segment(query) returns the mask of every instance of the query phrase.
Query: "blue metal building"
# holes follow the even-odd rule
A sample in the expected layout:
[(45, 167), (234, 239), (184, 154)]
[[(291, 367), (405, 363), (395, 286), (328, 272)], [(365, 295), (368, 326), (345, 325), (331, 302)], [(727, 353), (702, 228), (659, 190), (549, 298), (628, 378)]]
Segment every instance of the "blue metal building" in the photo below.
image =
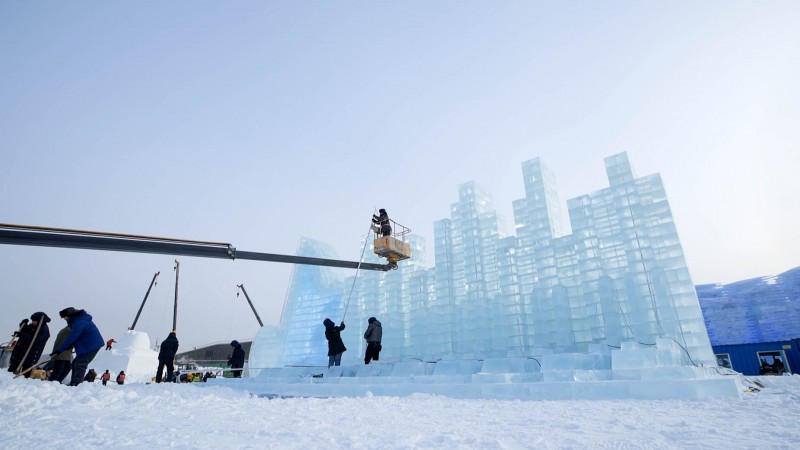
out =
[[(788, 373), (800, 373), (800, 349), (797, 339), (786, 341), (769, 342), (733, 345), (712, 345), (713, 350), (717, 357), (718, 365), (730, 368), (745, 375), (761, 375), (762, 361), (774, 368), (775, 360), (779, 359), (784, 365), (784, 371)], [(766, 374), (776, 374), (771, 372)]]

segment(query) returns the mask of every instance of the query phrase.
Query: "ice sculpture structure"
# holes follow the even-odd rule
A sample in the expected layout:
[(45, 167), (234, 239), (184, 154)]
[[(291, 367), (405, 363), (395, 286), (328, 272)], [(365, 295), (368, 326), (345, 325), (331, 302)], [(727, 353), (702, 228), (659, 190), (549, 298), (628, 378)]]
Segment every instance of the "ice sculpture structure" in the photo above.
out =
[[(249, 367), (254, 368), (307, 364), (324, 365), (327, 360), (322, 321), (327, 316), (338, 323), (347, 308), (343, 365), (356, 365), (362, 358), (365, 343), (361, 337), (368, 317), (376, 316), (384, 323), (383, 359), (398, 361), (525, 357), (546, 354), (577, 354), (623, 347), (623, 351), (662, 342), (661, 349), (678, 359), (688, 356), (696, 365), (716, 365), (695, 290), (686, 263), (660, 175), (635, 177), (625, 152), (605, 158), (609, 187), (567, 201), (572, 234), (565, 234), (560, 225), (560, 205), (555, 186), (555, 177), (538, 158), (522, 163), (525, 197), (513, 202), (516, 236), (505, 236), (503, 219), (495, 212), (489, 193), (472, 181), (459, 186), (458, 201), (452, 204), (450, 217), (434, 222), (434, 268), (425, 267), (426, 243), (419, 235), (410, 237), (413, 257), (389, 273), (361, 272), (356, 279), (335, 269), (296, 265), (278, 332), (270, 330), (255, 340)], [(335, 258), (328, 245), (304, 238), (297, 253), (301, 255)], [(552, 357), (548, 364), (557, 369), (571, 360)], [(619, 358), (618, 369), (626, 369), (624, 358)], [(367, 262), (379, 262), (370, 252)], [(609, 360), (600, 361), (611, 369)]]

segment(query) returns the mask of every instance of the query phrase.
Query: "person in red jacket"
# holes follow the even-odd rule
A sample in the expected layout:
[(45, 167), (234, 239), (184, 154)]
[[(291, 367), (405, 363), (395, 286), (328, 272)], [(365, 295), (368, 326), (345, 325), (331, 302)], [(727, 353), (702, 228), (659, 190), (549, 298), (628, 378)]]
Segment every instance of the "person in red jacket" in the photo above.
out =
[(118, 385), (123, 385), (125, 381), (126, 376), (124, 371), (121, 371), (116, 378), (116, 381)]
[(111, 375), (110, 376), (109, 370), (106, 370), (104, 374), (101, 377), (102, 384), (105, 386), (110, 379)]
[(113, 344), (117, 342), (113, 339), (114, 338), (110, 339), (106, 342), (106, 346), (105, 350), (111, 350)]

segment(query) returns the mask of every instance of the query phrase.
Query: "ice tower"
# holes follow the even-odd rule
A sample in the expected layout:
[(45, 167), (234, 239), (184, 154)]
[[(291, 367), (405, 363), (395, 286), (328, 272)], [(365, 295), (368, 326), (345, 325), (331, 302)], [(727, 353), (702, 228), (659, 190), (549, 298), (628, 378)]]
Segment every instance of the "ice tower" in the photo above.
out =
[[(324, 336), (322, 321), (327, 317), (338, 323), (344, 308), (342, 301), (343, 284), (342, 279), (344, 274), (342, 269), (330, 267), (303, 265), (295, 265), (281, 320), (284, 341), (282, 356), (276, 359), (283, 365), (317, 364), (322, 360), (327, 361), (327, 343)], [(299, 244), (297, 254), (303, 256), (331, 259), (335, 259), (336, 255), (331, 247), (321, 242), (306, 238), (302, 238)], [(250, 361), (251, 367), (264, 367), (265, 362)], [(253, 344), (258, 348), (258, 342)]]
[(714, 365), (715, 361), (694, 287), (691, 280), (660, 175), (655, 174), (639, 178), (635, 177), (625, 152), (604, 159), (610, 187), (568, 201), (568, 205), (572, 234), (570, 238), (574, 250), (559, 268), (561, 283), (568, 291), (575, 343), (580, 347), (592, 342), (616, 344), (623, 340), (651, 343), (660, 337), (673, 340), (685, 348), (695, 362)]
[[(425, 268), (425, 241), (417, 236), (409, 237), (414, 256), (389, 273), (367, 271), (344, 279), (341, 270), (298, 265), (294, 271), (281, 324), (282, 333), (270, 332), (272, 345), (279, 335), (284, 341), (281, 357), (269, 359), (282, 365), (325, 364), (326, 347), (320, 321), (329, 316), (336, 322), (347, 307), (344, 364), (357, 364), (364, 352), (363, 332), (368, 316), (378, 316), (384, 326), (383, 357), (398, 361), (527, 357), (544, 354), (583, 354), (627, 346), (678, 346), (668, 351), (677, 359), (689, 357), (696, 364), (715, 365), (715, 360), (660, 176), (635, 177), (625, 152), (604, 159), (609, 186), (567, 201), (571, 235), (561, 228), (561, 214), (554, 176), (538, 158), (522, 163), (525, 197), (513, 202), (516, 236), (504, 236), (503, 220), (495, 210), (488, 192), (474, 182), (463, 183), (458, 190), (458, 201), (451, 205), (450, 217), (434, 222), (434, 268)], [(328, 246), (305, 238), (300, 244), (299, 255), (335, 258)], [(378, 261), (369, 251), (366, 261)]]

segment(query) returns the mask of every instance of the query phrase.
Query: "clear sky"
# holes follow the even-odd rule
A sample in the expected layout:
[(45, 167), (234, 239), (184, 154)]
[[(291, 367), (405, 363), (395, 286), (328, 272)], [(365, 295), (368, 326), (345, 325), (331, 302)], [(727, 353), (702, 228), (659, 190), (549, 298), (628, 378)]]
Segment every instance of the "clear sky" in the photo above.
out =
[[(492, 192), (498, 209), (512, 226), (511, 202), (524, 196), (520, 164), (538, 155), (556, 173), (561, 201), (607, 186), (602, 157), (626, 150), (638, 175), (662, 173), (694, 283), (724, 282), (776, 273), (800, 265), (800, 180), (800, 1), (723, 1), (693, 2), (497, 2), (451, 1), (429, 2), (27, 2), (0, 2), (0, 222), (228, 242), (242, 250), (293, 254), (302, 235), (332, 244), (342, 259), (358, 260), (373, 208), (385, 207), (393, 218), (424, 236), (432, 248), (434, 221), (448, 216), (459, 184), (474, 179)], [(51, 329), (63, 326), (56, 312), (67, 305), (89, 310), (107, 339), (129, 327), (155, 271), (163, 272), (138, 327), (160, 341), (170, 329), (174, 279), (171, 256), (1, 245), (0, 250), (0, 341), (5, 341), (21, 319), (40, 309), (55, 317)], [(213, 260), (181, 257), (178, 333), (183, 350), (210, 342), (253, 337), (258, 324), (234, 286), (243, 282), (266, 324), (277, 324), (293, 266), (275, 263)]]

